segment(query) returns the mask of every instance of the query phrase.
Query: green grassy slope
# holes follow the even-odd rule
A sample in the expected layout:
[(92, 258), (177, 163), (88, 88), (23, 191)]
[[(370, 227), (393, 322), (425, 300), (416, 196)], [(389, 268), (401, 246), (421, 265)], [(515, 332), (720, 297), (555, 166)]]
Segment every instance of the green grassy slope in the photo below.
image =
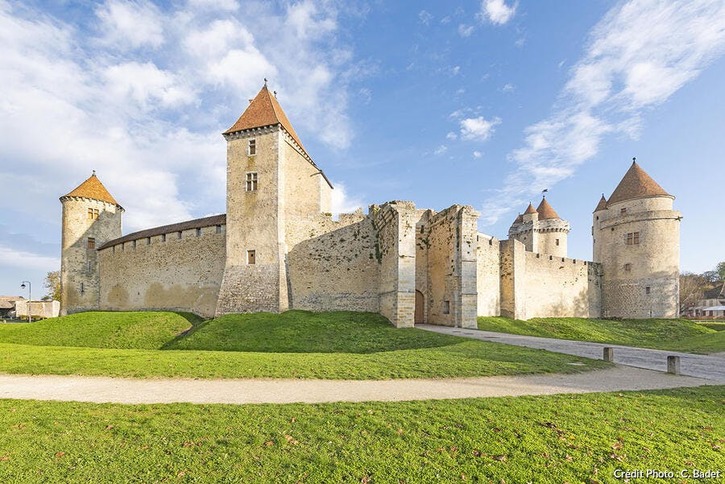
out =
[(600, 483), (625, 482), (614, 477), (615, 469), (675, 471), (676, 479), (639, 479), (643, 482), (723, 482), (717, 479), (680, 479), (680, 470), (725, 471), (725, 413), (723, 409), (724, 386), (664, 391), (389, 403), (355, 403), (308, 405), (119, 405), (0, 400), (0, 482), (15, 482), (469, 482), (546, 483), (575, 482)]
[(41, 321), (30, 324), (0, 324), (0, 343), (13, 343), (43, 346), (68, 346), (104, 348), (158, 349), (171, 340), (201, 321), (197, 316), (187, 313), (159, 312), (85, 312)]
[(244, 351), (281, 353), (367, 353), (441, 347), (459, 343), (463, 340), (420, 330), (394, 328), (383, 316), (374, 313), (338, 312), (317, 313), (296, 310), (278, 314), (263, 313), (226, 315), (196, 327), (186, 335), (166, 345), (165, 349)]
[(575, 318), (535, 318), (525, 321), (499, 317), (480, 317), (478, 321), (478, 328), (482, 330), (536, 336), (616, 344), (702, 353), (725, 351), (725, 337), (714, 330), (687, 320), (654, 319), (636, 320), (610, 320)]
[(566, 373), (604, 367), (606, 363), (547, 352), (477, 341), (412, 329), (395, 329), (379, 315), (353, 312), (315, 313), (292, 311), (281, 315), (265, 314), (231, 315), (195, 325), (189, 332), (192, 324), (182, 316), (172, 313), (85, 313), (33, 324), (0, 326), (0, 372), (35, 374), (68, 374), (137, 377), (374, 379), (504, 375), (553, 372)]

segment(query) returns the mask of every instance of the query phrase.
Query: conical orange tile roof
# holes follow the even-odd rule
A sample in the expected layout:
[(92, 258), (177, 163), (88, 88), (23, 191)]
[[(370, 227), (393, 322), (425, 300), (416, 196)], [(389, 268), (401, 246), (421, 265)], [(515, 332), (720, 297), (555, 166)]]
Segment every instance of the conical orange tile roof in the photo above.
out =
[(669, 194), (656, 182), (634, 161), (631, 166), (622, 179), (612, 194), (608, 201), (608, 205), (619, 202), (639, 198), (660, 197), (662, 196), (675, 198)]
[(536, 209), (534, 209), (534, 208), (531, 202), (530, 202), (524, 214), (530, 214), (537, 213)]
[(595, 212), (597, 212), (603, 210), (607, 208), (607, 201), (604, 195), (605, 194), (602, 194), (601, 198), (594, 211)]
[(539, 220), (552, 219), (561, 219), (556, 212), (546, 199), (545, 196), (539, 205), (536, 210), (539, 214)]
[(282, 108), (274, 96), (269, 92), (266, 83), (233, 126), (222, 134), (229, 134), (249, 129), (275, 125), (280, 124), (290, 135), (300, 147), (304, 148), (300, 140)]
[(60, 198), (62, 199), (68, 197), (78, 197), (98, 200), (121, 207), (97, 177), (94, 170), (93, 174), (76, 188), (69, 193)]

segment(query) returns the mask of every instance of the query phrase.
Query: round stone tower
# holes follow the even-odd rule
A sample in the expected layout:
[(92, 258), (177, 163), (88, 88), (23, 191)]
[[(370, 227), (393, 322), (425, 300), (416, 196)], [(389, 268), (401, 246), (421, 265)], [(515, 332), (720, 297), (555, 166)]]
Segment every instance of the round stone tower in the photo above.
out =
[(99, 309), (100, 286), (97, 250), (104, 243), (122, 236), (122, 214), (124, 210), (115, 200), (96, 176), (94, 171), (90, 177), (68, 194), (60, 197), (62, 207), (61, 287), (61, 315), (88, 310)]
[(570, 224), (562, 219), (544, 197), (536, 210), (530, 202), (525, 212), (518, 216), (510, 228), (508, 234), (510, 239), (515, 239), (523, 243), (527, 251), (563, 257), (567, 257), (567, 236), (570, 230)]
[(607, 317), (636, 318), (674, 318), (678, 316), (679, 282), (679, 250), (681, 213), (672, 209), (674, 196), (670, 195), (634, 161), (608, 200), (603, 195), (593, 214), (593, 260), (602, 264), (603, 277), (602, 300), (602, 316)]

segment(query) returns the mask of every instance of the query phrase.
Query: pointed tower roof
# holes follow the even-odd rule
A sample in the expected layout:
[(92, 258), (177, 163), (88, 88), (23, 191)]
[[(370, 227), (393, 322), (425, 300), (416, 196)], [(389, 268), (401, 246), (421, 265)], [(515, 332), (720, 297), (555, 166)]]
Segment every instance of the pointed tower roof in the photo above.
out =
[(523, 222), (523, 215), (519, 213), (516, 218), (514, 222), (514, 224)]
[(121, 207), (97, 177), (94, 170), (91, 176), (69, 193), (59, 198), (62, 200), (67, 197), (77, 197), (98, 200)]
[(539, 220), (550, 219), (560, 219), (559, 215), (556, 212), (546, 199), (547, 198), (543, 197), (541, 202), (536, 210), (539, 214)]
[(608, 204), (639, 198), (662, 197), (669, 197), (674, 199), (674, 197), (668, 193), (656, 182), (637, 164), (634, 158), (633, 163), (609, 198)]
[(605, 210), (607, 207), (607, 201), (603, 193), (601, 197), (601, 198), (596, 207), (594, 211), (595, 212), (602, 211), (600, 210)]
[(270, 93), (265, 82), (264, 86), (242, 114), (233, 126), (222, 134), (229, 134), (249, 129), (275, 125), (280, 124), (303, 150), (305, 150), (299, 138), (275, 96)]
[(531, 202), (530, 202), (524, 214), (532, 214), (537, 213), (537, 211), (533, 206)]

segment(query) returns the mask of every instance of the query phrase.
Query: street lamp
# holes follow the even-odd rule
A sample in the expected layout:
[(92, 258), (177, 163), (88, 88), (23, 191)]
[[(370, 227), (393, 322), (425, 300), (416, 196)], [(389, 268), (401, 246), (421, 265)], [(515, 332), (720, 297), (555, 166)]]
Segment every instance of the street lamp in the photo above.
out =
[(28, 309), (28, 323), (32, 322), (31, 306), (32, 296), (32, 286), (30, 281), (22, 281), (20, 288), (25, 289), (27, 282), (29, 294), (27, 307)]

